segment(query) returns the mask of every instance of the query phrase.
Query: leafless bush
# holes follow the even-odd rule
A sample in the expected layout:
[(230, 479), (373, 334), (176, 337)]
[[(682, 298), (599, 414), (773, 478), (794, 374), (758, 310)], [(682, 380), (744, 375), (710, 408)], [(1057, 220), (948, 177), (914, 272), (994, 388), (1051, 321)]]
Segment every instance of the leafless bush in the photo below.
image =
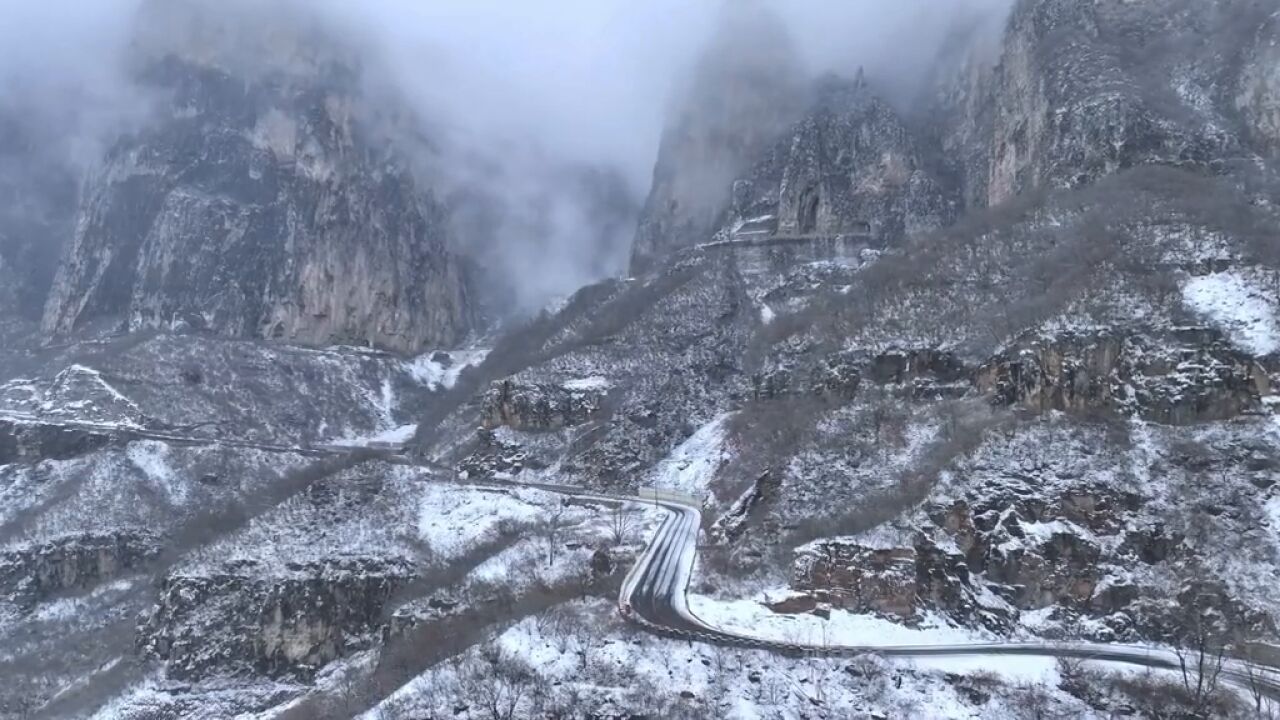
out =
[(1023, 683), (1016, 686), (1010, 695), (1009, 705), (1013, 716), (1016, 720), (1067, 720), (1075, 715), (1068, 714), (1062, 709), (1049, 688), (1044, 683)]
[(1223, 692), (1216, 692), (1208, 697), (1194, 698), (1182, 682), (1161, 678), (1151, 672), (1137, 676), (1113, 676), (1110, 682), (1115, 691), (1126, 699), (1127, 703), (1142, 717), (1151, 720), (1204, 720), (1237, 717), (1239, 709), (1233, 695)]
[(615, 548), (629, 543), (634, 536), (637, 529), (638, 522), (634, 510), (623, 503), (618, 503), (609, 508), (609, 525), (610, 539)]
[(484, 646), (461, 667), (457, 679), (456, 696), (475, 706), (480, 712), (480, 716), (492, 720), (509, 720), (527, 716), (527, 710), (521, 712), (525, 705), (533, 698), (536, 679), (532, 669), (520, 659), (510, 655), (495, 644), (491, 643)]
[(548, 511), (543, 521), (539, 526), (539, 530), (545, 542), (547, 553), (547, 567), (553, 566), (560, 546), (563, 541), (562, 535), (565, 525), (565, 515), (568, 509), (562, 504), (557, 504)]
[(1265, 683), (1266, 678), (1259, 646), (1252, 644), (1244, 644), (1239, 658), (1244, 662), (1244, 671), (1246, 680), (1245, 687), (1247, 698), (1256, 720), (1280, 720), (1280, 701), (1269, 694)]
[(924, 501), (933, 489), (942, 470), (959, 457), (977, 447), (988, 432), (1010, 421), (1011, 415), (991, 413), (988, 408), (961, 402), (946, 406), (942, 411), (945, 418), (940, 438), (911, 469), (899, 475), (895, 482), (870, 493), (843, 512), (816, 516), (801, 522), (780, 547), (788, 552), (795, 547), (822, 537), (856, 534), (878, 527)]
[(746, 490), (750, 481), (766, 475), (778, 476), (790, 461), (814, 435), (814, 427), (832, 406), (832, 402), (819, 396), (801, 395), (756, 400), (749, 403), (730, 420), (728, 430), (736, 451), (729, 467), (721, 474), (725, 477), (745, 479), (732, 487), (723, 488), (720, 496), (737, 496)]

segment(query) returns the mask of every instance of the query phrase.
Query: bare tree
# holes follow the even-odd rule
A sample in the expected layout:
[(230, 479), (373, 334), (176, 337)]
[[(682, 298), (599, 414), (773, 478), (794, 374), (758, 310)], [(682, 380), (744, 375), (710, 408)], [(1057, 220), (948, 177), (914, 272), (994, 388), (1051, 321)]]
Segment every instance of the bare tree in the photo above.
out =
[(1216, 703), (1220, 678), (1224, 663), (1226, 648), (1221, 639), (1223, 633), (1221, 615), (1198, 600), (1187, 609), (1183, 622), (1183, 641), (1179, 643), (1176, 652), (1183, 685), (1189, 697), (1192, 712), (1204, 714)]
[(517, 658), (510, 656), (495, 644), (490, 643), (482, 647), (477, 655), (466, 662), (457, 681), (458, 696), (477, 707), (481, 716), (490, 720), (511, 720), (527, 716), (522, 710), (534, 694), (535, 679), (530, 668)]
[(1246, 689), (1255, 717), (1259, 720), (1280, 720), (1280, 704), (1268, 693), (1264, 675), (1265, 671), (1259, 662), (1257, 646), (1252, 644), (1245, 644), (1241, 653), (1246, 679)]
[(599, 648), (605, 634), (604, 626), (594, 618), (582, 617), (577, 622), (574, 633), (576, 643), (582, 671), (585, 673), (591, 670), (595, 651)]
[(564, 527), (564, 517), (566, 509), (562, 502), (556, 505), (547, 518), (542, 527), (547, 546), (547, 561), (548, 567), (553, 567), (561, 539), (561, 534)]
[(636, 523), (635, 515), (623, 502), (611, 507), (609, 519), (610, 523), (610, 537), (615, 547), (626, 544), (634, 534)]
[(329, 700), (322, 709), (323, 716), (337, 718), (354, 716), (366, 709), (369, 698), (358, 672), (350, 668), (343, 668), (334, 684), (334, 688)]
[(1042, 683), (1026, 683), (1019, 685), (1015, 688), (1011, 698), (1011, 703), (1014, 715), (1017, 720), (1055, 720), (1066, 717), (1061, 713), (1048, 688)]

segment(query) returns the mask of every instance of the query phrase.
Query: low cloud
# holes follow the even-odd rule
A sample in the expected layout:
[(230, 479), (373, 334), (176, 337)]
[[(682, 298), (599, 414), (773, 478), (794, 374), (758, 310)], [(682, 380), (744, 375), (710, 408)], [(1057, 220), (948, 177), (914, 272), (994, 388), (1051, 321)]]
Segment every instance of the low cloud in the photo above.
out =
[[(513, 303), (528, 309), (599, 277), (624, 271), (631, 231), (601, 208), (632, 216), (646, 194), (670, 104), (689, 75), (721, 12), (722, 0), (541, 0), (532, 3), (507, 0), (314, 0), (263, 0), (295, 11), (318, 12), (333, 35), (368, 54), (364, 73), (408, 102), (433, 153), (423, 164), (441, 196), (470, 203), (470, 222), (459, 224), (457, 244), (482, 246), (478, 259), (515, 286)], [(136, 37), (141, 0), (0, 0), (0, 104), (0, 113), (21, 116), (26, 124), (40, 128), (57, 154), (80, 164), (91, 164), (121, 129), (146, 117), (147, 95), (129, 81), (127, 50)], [(1011, 0), (903, 0), (758, 0), (772, 5), (794, 38), (809, 72), (852, 75), (861, 66), (881, 86), (907, 97), (918, 87), (943, 38), (957, 18), (984, 11), (1002, 16)], [(228, 14), (255, 3), (206, 1), (209, 7)], [(475, 213), (490, 211), (497, 216), (477, 225)], [(477, 182), (488, 199), (475, 203)], [(486, 238), (467, 237), (483, 228)]]

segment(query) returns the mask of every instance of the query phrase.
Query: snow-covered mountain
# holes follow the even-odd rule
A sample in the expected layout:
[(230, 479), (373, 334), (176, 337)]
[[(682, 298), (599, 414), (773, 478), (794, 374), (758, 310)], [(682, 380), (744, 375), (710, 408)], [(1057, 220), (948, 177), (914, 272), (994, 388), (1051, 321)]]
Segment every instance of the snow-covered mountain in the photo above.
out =
[[(118, 139), (81, 189), (0, 121), (0, 585), (0, 717), (1116, 717), (1265, 717), (1277, 698), (1204, 668), (1178, 673), (993, 654), (911, 660), (830, 652), (835, 646), (1122, 645), (1270, 674), (1280, 658), (1280, 248), (1280, 13), (1266, 0), (1019, 0), (997, 34), (981, 19), (956, 23), (919, 96), (906, 103), (873, 73), (809, 77), (779, 19), (761, 7), (728, 14), (672, 110), (633, 245), (631, 276), (598, 282), (520, 322), (494, 310), (513, 296), (486, 264), (499, 246), (493, 190), (436, 192), (404, 138), (365, 117), (378, 104), (332, 37), (259, 23), (250, 32), (211, 5), (162, 15), (164, 32), (138, 40), (139, 76), (163, 99), (147, 130)], [(697, 644), (628, 621), (624, 578), (672, 539), (657, 490), (702, 506), (688, 609), (726, 634), (810, 647), (802, 658), (737, 645)], [(631, 210), (614, 177), (573, 172), (583, 180), (604, 243)], [(459, 250), (457, 231), (483, 236), (473, 256)], [(58, 263), (33, 249), (60, 236)]]

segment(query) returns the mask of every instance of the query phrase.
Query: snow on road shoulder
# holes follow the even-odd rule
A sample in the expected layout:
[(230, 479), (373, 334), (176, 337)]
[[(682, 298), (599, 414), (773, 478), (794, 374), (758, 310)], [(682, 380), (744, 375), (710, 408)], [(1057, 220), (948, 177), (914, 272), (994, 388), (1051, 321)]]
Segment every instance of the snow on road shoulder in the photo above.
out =
[(1198, 314), (1203, 316), (1228, 335), (1234, 344), (1257, 357), (1280, 351), (1280, 302), (1273, 291), (1267, 290), (1258, 274), (1241, 271), (1228, 271), (1192, 278), (1184, 285), (1182, 293), (1185, 303)]
[(709, 486), (716, 473), (728, 458), (728, 452), (725, 443), (728, 431), (728, 422), (734, 413), (723, 413), (701, 428), (674, 450), (669, 457), (657, 464), (650, 474), (650, 484), (660, 489), (674, 491), (704, 498), (709, 490)]
[[(777, 613), (752, 600), (723, 601), (697, 595), (689, 595), (689, 609), (700, 619), (727, 632), (774, 641), (795, 643), (819, 647), (846, 646), (879, 647), (902, 646), (942, 646), (980, 644), (993, 641), (970, 630), (953, 627), (940, 618), (928, 616), (916, 627), (909, 627), (870, 615), (860, 615), (832, 609), (828, 620), (811, 614), (790, 615)], [(945, 672), (967, 674), (982, 671), (994, 672), (1008, 681), (1057, 683), (1057, 659), (1050, 657), (976, 655), (972, 656), (931, 657), (912, 658), (912, 665)]]
[(360, 437), (347, 437), (326, 443), (338, 447), (348, 447), (355, 448), (376, 445), (402, 445), (412, 439), (418, 428), (418, 424), (406, 424), (369, 435)]
[[(757, 720), (761, 718), (841, 717), (944, 718), (981, 717), (1013, 717), (1010, 707), (1016, 700), (1011, 687), (986, 685), (993, 696), (976, 700), (972, 694), (960, 692), (965, 680), (934, 670), (918, 670), (913, 663), (867, 655), (857, 659), (857, 675), (852, 674), (849, 659), (789, 658), (761, 651), (733, 649), (624, 632), (615, 622), (611, 605), (596, 600), (566, 604), (549, 616), (522, 619), (498, 635), (490, 648), (471, 647), (457, 662), (442, 663), (400, 688), (380, 707), (362, 716), (363, 720), (376, 720), (382, 711), (396, 709), (400, 716), (447, 717), (465, 698), (458, 695), (462, 675), (491, 671), (483, 659), (487, 653), (527, 672), (552, 702), (572, 698), (604, 715), (628, 716), (639, 711), (651, 716), (714, 717), (730, 720)], [(1099, 717), (1057, 688), (1056, 684), (1046, 686), (1044, 703), (1059, 717)], [(533, 717), (533, 708), (527, 701), (515, 708), (514, 716)]]
[(954, 628), (935, 618), (928, 618), (917, 628), (908, 627), (873, 616), (854, 614), (832, 609), (828, 620), (812, 614), (778, 614), (760, 602), (749, 600), (723, 601), (700, 595), (689, 595), (689, 609), (701, 620), (726, 632), (773, 641), (820, 646), (948, 645), (981, 642), (985, 640), (970, 631)]

